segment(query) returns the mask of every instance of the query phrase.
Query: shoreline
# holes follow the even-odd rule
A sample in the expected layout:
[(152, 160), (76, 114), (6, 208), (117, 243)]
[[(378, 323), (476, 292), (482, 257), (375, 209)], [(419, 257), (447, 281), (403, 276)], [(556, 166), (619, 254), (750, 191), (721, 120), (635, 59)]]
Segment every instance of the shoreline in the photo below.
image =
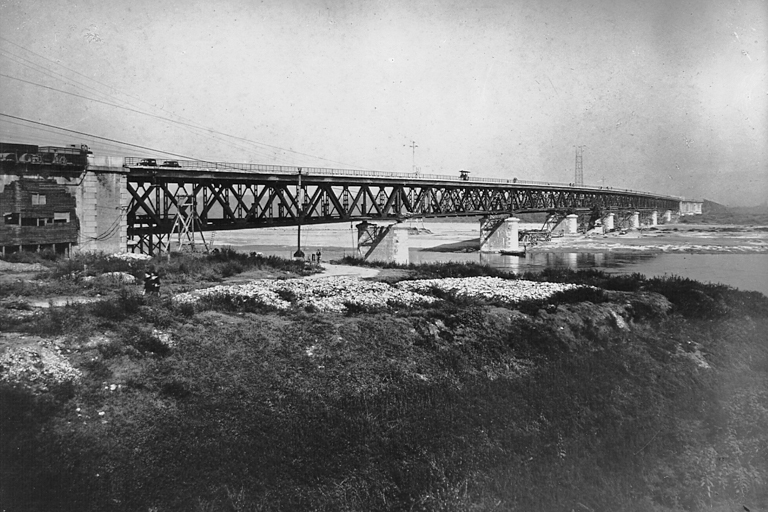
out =
[[(673, 253), (721, 254), (768, 254), (768, 226), (762, 225), (747, 226), (732, 224), (685, 224), (663, 224), (655, 227), (629, 231), (623, 235), (616, 233), (556, 237), (543, 244), (527, 247), (527, 253), (610, 253), (617, 252), (655, 254)], [(409, 238), (409, 247), (411, 251), (467, 254), (479, 252), (479, 234), (475, 223), (465, 222), (427, 222), (413, 226)], [(266, 228), (262, 230), (250, 230), (239, 233), (229, 233), (217, 237), (215, 246), (229, 246), (236, 250), (245, 252), (266, 250), (276, 254), (295, 250), (296, 233), (292, 230)], [(355, 253), (356, 234), (347, 229), (332, 225), (310, 227), (303, 235), (304, 247), (314, 250), (320, 249), (325, 253)], [(520, 229), (539, 229), (539, 224), (528, 223), (520, 225)]]
[[(609, 253), (613, 252), (654, 254), (677, 253), (710, 254), (768, 254), (768, 228), (762, 226), (746, 227), (742, 226), (716, 225), (708, 226), (668, 225), (664, 227), (629, 231), (623, 235), (618, 233), (578, 235), (554, 237), (549, 241), (538, 245), (526, 247), (526, 252), (533, 254), (544, 253)], [(430, 247), (423, 246), (418, 249), (424, 251), (452, 253), (468, 253), (479, 252), (480, 244), (479, 237), (450, 242)]]

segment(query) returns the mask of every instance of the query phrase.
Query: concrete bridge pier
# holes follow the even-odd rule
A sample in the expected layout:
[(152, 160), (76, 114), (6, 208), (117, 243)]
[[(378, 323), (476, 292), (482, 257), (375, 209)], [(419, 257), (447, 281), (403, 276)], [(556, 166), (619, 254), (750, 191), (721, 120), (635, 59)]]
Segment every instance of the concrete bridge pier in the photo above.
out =
[(658, 225), (658, 211), (653, 210), (650, 214), (649, 221), (649, 225), (650, 227), (654, 227)]
[(514, 217), (510, 217), (505, 219), (491, 218), (485, 218), (481, 220), (480, 231), (480, 251), (484, 253), (494, 252), (495, 253), (508, 253), (521, 252), (519, 241), (519, 219)]
[(578, 235), (578, 215), (574, 214), (566, 215), (565, 224), (564, 222), (565, 228), (565, 235)]
[(615, 229), (614, 224), (615, 213), (607, 213), (603, 219), (603, 224), (604, 232), (609, 232), (614, 230)]
[(664, 223), (671, 223), (672, 221), (672, 211), (670, 210), (666, 210), (663, 216), (663, 219)]
[(387, 226), (380, 226), (364, 221), (356, 226), (358, 230), (358, 251), (366, 261), (392, 262), (400, 264), (409, 264), (409, 230), (407, 226), (399, 223)]
[(636, 211), (631, 214), (630, 221), (630, 229), (639, 229), (640, 227), (640, 213)]

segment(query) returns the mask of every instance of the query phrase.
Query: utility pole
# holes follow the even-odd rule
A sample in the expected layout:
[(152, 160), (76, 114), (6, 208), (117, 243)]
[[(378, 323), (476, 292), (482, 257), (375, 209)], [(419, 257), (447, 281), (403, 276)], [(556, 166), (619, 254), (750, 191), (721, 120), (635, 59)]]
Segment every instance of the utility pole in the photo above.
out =
[(299, 259), (304, 259), (305, 254), (301, 249), (301, 225), (303, 217), (303, 191), (301, 181), (302, 173), (302, 169), (300, 166), (298, 169), (298, 182), (297, 191), (298, 209), (298, 213), (297, 217), (298, 221), (297, 228), (298, 226), (298, 238), (297, 243), (298, 247), (296, 252), (294, 254), (294, 258)]
[(402, 145), (405, 147), (411, 147), (412, 149), (412, 172), (416, 174), (415, 157), (415, 148), (419, 146), (412, 140), (410, 145)]
[(575, 183), (578, 187), (584, 184), (583, 173), (583, 148), (587, 146), (581, 145), (579, 146), (574, 146), (576, 149), (575, 175)]

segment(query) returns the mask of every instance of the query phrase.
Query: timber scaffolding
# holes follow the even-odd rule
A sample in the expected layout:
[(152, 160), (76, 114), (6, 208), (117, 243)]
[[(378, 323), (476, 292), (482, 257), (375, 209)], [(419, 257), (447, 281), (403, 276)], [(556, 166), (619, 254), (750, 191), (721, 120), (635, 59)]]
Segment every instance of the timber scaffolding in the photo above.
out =
[(376, 171), (190, 161), (175, 161), (169, 166), (140, 166), (141, 158), (125, 158), (125, 166), (129, 169), (127, 185), (131, 200), (127, 213), (129, 245), (135, 250), (150, 254), (162, 251), (167, 244), (179, 211), (178, 196), (196, 197), (194, 216), (198, 221), (195, 227), (201, 231), (209, 231), (374, 220), (395, 222), (410, 218), (492, 215), (512, 215), (518, 213), (547, 212), (575, 213), (625, 211), (679, 210), (680, 198), (624, 189), (512, 179), (474, 178), (467, 180), (457, 176), (383, 172)]

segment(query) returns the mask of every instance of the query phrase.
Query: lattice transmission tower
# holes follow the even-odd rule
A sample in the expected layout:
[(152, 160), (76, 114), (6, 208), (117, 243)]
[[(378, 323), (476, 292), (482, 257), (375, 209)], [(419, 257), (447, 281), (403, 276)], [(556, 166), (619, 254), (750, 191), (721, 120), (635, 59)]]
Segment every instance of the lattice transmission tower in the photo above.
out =
[(415, 143), (416, 142), (412, 140), (410, 145), (404, 145), (404, 147), (410, 147), (412, 150), (412, 171), (415, 175), (420, 173), (415, 165), (415, 149), (419, 146)]
[(580, 146), (575, 146), (576, 150), (575, 165), (575, 185), (584, 185), (583, 172), (583, 148), (586, 146), (582, 145)]

